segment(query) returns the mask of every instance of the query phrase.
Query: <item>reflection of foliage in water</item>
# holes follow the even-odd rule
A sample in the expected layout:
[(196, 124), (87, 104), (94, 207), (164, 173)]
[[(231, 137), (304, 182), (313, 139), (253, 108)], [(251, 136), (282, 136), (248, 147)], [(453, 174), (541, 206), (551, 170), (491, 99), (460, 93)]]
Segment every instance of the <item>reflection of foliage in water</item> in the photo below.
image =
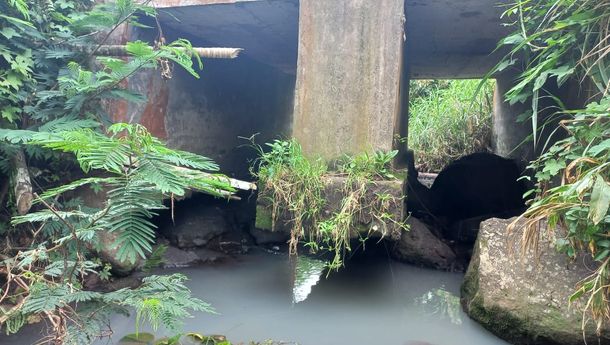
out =
[(415, 304), (421, 307), (424, 311), (426, 313), (430, 315), (440, 316), (442, 318), (448, 317), (452, 323), (458, 325), (462, 323), (460, 312), (460, 301), (459, 297), (445, 290), (442, 286), (441, 288), (430, 290), (420, 297), (415, 299)]
[[(205, 335), (190, 332), (192, 333), (178, 334), (170, 338), (155, 339), (155, 335), (148, 333), (144, 333), (130, 334), (125, 336), (119, 341), (118, 345), (201, 345), (232, 345), (232, 343), (226, 339), (225, 335)], [(271, 340), (266, 340), (261, 342), (255, 341), (250, 341), (247, 345), (299, 345), (296, 343), (282, 342)]]
[(295, 304), (304, 301), (311, 292), (313, 286), (317, 284), (327, 264), (325, 261), (315, 259), (305, 256), (296, 256), (291, 259), (292, 279), (292, 302)]

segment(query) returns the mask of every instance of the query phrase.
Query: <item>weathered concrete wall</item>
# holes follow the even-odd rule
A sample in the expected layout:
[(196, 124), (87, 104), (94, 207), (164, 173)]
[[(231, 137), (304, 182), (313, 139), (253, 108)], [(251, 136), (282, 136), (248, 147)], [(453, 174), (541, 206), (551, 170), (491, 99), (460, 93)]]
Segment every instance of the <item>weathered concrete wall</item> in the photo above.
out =
[[(248, 146), (249, 142), (238, 137), (249, 137), (258, 132), (257, 142), (262, 144), (280, 136), (286, 136), (290, 125), (295, 78), (277, 69), (250, 59), (245, 54), (236, 59), (230, 60), (204, 60), (204, 69), (200, 73), (201, 79), (196, 79), (178, 67), (175, 68), (173, 78), (168, 82), (169, 96), (167, 112), (164, 123), (167, 131), (167, 143), (172, 147), (190, 151), (210, 157), (218, 163), (224, 173), (240, 178), (248, 178), (248, 164), (256, 155), (254, 149)], [(207, 46), (206, 42), (196, 37), (187, 37), (197, 46)], [(172, 33), (172, 38), (186, 36), (181, 33)]]
[(527, 112), (531, 112), (531, 102), (519, 103), (512, 105), (505, 101), (505, 95), (517, 82), (518, 72), (513, 71), (496, 77), (496, 88), (494, 96), (493, 131), (492, 141), (494, 152), (501, 156), (514, 159), (521, 162), (523, 166), (540, 155), (555, 142), (565, 137), (566, 133), (562, 130), (557, 130), (560, 121), (566, 117), (551, 96), (559, 98), (567, 109), (581, 109), (585, 106), (585, 102), (591, 94), (582, 88), (579, 80), (569, 80), (559, 88), (555, 80), (548, 81), (541, 91), (541, 97), (538, 105), (537, 128), (538, 126), (536, 146), (531, 138), (533, 131), (533, 125), (531, 117), (519, 122), (518, 117)]
[[(121, 99), (106, 99), (102, 101), (102, 105), (108, 116), (114, 122), (141, 123), (155, 136), (164, 139), (167, 137), (164, 121), (168, 101), (169, 91), (166, 82), (157, 70), (145, 69), (136, 73), (127, 80), (123, 81), (122, 86), (127, 88), (145, 97), (145, 101), (141, 103), (128, 102)], [(129, 41), (137, 40), (152, 41), (154, 38), (151, 31), (145, 32), (135, 29), (124, 24), (118, 27), (109, 38), (107, 43), (112, 44), (124, 44)], [(128, 60), (127, 56), (121, 59)]]
[[(146, 102), (136, 103), (120, 100), (106, 100), (104, 107), (113, 122), (139, 123), (145, 125), (153, 135), (166, 140), (170, 146), (200, 154), (211, 158), (219, 164), (222, 172), (236, 178), (249, 179), (248, 165), (257, 155), (254, 149), (248, 146), (249, 142), (239, 137), (248, 137), (258, 133), (257, 142), (262, 144), (276, 138), (289, 136), (293, 107), (295, 76), (270, 65), (251, 59), (246, 52), (236, 59), (228, 60), (206, 59), (198, 80), (178, 66), (173, 66), (173, 78), (164, 80), (158, 70), (145, 70), (137, 73), (123, 84), (130, 89), (146, 97)], [(141, 40), (152, 42), (155, 38), (156, 30), (142, 30), (125, 26), (117, 30), (110, 43), (119, 44), (131, 40)], [(199, 37), (165, 28), (164, 32), (168, 41), (187, 37), (194, 46), (215, 46)]]
[(496, 87), (494, 93), (493, 127), (492, 125), (493, 134), (492, 145), (495, 153), (501, 156), (518, 160), (523, 162), (527, 162), (534, 158), (534, 154), (532, 146), (524, 141), (532, 132), (531, 122), (517, 122), (517, 117), (529, 109), (529, 105), (519, 103), (512, 105), (505, 101), (504, 94), (514, 86), (514, 77), (509, 75), (504, 75), (496, 77)]
[(307, 154), (323, 156), (326, 160), (336, 158), (344, 154), (375, 150), (390, 150), (392, 146), (395, 122), (400, 106), (400, 92), (399, 88), (403, 51), (404, 23), (404, 0), (338, 0), (334, 1), (300, 0), (299, 43), (293, 129), (293, 135), (299, 140)]

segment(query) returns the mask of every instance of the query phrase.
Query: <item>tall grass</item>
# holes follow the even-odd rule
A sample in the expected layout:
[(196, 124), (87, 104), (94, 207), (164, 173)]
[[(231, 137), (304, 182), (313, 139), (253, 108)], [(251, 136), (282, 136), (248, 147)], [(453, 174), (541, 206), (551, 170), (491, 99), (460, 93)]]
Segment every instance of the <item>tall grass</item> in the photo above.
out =
[(440, 171), (448, 163), (466, 154), (489, 150), (491, 145), (491, 117), (493, 110), (493, 91), (495, 83), (491, 81), (487, 81), (481, 91), (477, 93), (478, 80), (416, 80), (411, 82), (409, 118), (409, 145), (415, 151), (420, 171)]

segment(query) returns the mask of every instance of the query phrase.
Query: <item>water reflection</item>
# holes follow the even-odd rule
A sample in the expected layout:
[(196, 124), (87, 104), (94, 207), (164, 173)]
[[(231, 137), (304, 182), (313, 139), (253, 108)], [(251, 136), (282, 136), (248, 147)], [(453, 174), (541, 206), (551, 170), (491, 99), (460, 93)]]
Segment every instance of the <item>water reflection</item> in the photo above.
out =
[[(204, 335), (223, 334), (234, 344), (249, 344), (253, 340), (265, 345), (264, 339), (273, 339), (278, 344), (322, 345), (364, 344), (417, 345), (508, 345), (482, 328), (463, 314), (459, 307), (457, 296), (462, 279), (461, 274), (427, 270), (390, 261), (383, 257), (369, 257), (356, 261), (352, 260), (347, 267), (325, 278), (318, 264), (304, 260), (291, 272), (287, 256), (256, 253), (219, 265), (180, 270), (190, 278), (188, 285), (196, 296), (213, 305), (220, 315), (195, 313), (193, 318), (185, 319), (183, 332), (196, 332)], [(113, 339), (100, 341), (97, 345), (117, 344), (120, 338), (135, 331), (135, 315), (127, 319), (118, 315), (112, 319)], [(18, 336), (0, 336), (0, 345), (31, 345), (40, 337), (35, 331)], [(159, 330), (157, 337), (172, 336), (171, 332)], [(151, 332), (150, 328), (142, 328), (141, 332)], [(301, 301), (293, 305), (293, 300)]]
[(295, 304), (305, 301), (311, 292), (313, 287), (320, 281), (320, 278), (326, 267), (326, 262), (305, 256), (295, 256), (290, 259), (292, 274), (292, 303)]
[(458, 325), (462, 324), (460, 298), (457, 296), (446, 290), (444, 286), (440, 286), (442, 287), (434, 289), (428, 291), (421, 296), (415, 299), (415, 304), (419, 306), (426, 315), (437, 317), (442, 319), (447, 318), (454, 324)]

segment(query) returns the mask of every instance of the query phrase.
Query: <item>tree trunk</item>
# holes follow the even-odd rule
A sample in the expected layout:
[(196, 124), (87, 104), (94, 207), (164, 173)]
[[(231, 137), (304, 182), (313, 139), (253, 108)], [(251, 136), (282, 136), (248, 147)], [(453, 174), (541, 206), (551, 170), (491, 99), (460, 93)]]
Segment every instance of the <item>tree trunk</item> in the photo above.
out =
[(32, 186), (25, 156), (23, 150), (18, 150), (14, 158), (16, 171), (15, 176), (15, 197), (17, 210), (20, 215), (26, 214), (31, 208), (33, 199)]

